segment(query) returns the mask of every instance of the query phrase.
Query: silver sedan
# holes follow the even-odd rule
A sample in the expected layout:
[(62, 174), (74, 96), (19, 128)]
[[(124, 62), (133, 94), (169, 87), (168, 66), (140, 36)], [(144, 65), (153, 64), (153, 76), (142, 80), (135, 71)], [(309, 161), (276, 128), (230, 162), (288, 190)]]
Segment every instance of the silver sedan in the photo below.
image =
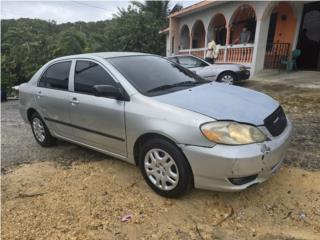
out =
[(109, 52), (68, 56), (52, 60), (43, 66), (30, 81), (19, 86), (20, 100), (20, 112), (25, 121), (30, 122), (35, 139), (42, 147), (53, 146), (58, 138), (96, 150), (139, 166), (143, 176), (150, 187), (159, 194), (169, 197), (176, 197), (184, 193), (191, 187), (225, 191), (239, 191), (264, 181), (277, 171), (284, 158), (291, 134), (292, 126), (278, 102), (261, 93), (239, 87), (220, 84), (205, 80), (186, 68), (158, 56), (138, 53), (113, 53)]
[(232, 85), (239, 81), (245, 80), (250, 77), (250, 72), (246, 66), (240, 64), (226, 63), (219, 63), (211, 64), (200, 58), (190, 55), (180, 55), (172, 57), (167, 57), (167, 59), (171, 61), (179, 64), (184, 67), (189, 69), (197, 74), (207, 80), (220, 82)]

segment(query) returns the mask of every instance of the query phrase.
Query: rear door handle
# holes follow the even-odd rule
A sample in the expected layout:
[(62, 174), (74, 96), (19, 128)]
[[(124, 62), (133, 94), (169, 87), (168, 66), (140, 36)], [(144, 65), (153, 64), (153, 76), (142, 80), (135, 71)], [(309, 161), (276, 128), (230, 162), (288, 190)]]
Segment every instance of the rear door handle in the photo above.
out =
[(70, 101), (72, 105), (76, 105), (80, 103), (79, 102), (76, 97), (73, 97), (71, 101)]

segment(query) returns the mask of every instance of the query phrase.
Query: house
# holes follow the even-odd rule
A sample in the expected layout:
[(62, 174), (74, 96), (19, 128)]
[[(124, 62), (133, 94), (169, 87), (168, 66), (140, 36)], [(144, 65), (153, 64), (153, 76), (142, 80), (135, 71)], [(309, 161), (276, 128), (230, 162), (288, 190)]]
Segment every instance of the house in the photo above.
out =
[[(215, 62), (222, 63), (241, 63), (250, 67), (252, 76), (253, 75), (264, 69), (273, 68), (280, 68), (282, 59), (287, 59), (291, 52), (297, 48), (301, 49), (301, 53), (299, 67), (305, 69), (320, 70), (320, 2), (301, 1), (297, 2), (271, 1), (202, 1), (171, 14), (169, 17), (169, 27), (159, 32), (166, 35), (166, 56), (189, 54), (204, 58), (206, 50), (207, 43), (214, 39), (216, 43), (220, 45), (219, 50), (219, 55)], [(249, 33), (248, 41), (244, 43), (239, 40), (240, 32), (245, 31), (245, 27)]]

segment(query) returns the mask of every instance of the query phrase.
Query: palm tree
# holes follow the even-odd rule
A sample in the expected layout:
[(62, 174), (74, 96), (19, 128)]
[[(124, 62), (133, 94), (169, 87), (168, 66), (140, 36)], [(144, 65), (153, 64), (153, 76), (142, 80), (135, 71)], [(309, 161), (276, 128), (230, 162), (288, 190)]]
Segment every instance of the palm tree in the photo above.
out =
[(169, 12), (169, 1), (145, 1), (144, 3), (137, 1), (131, 1), (132, 5), (138, 8), (138, 10), (144, 12), (148, 12), (152, 13), (154, 17), (159, 18), (165, 18), (168, 16)]

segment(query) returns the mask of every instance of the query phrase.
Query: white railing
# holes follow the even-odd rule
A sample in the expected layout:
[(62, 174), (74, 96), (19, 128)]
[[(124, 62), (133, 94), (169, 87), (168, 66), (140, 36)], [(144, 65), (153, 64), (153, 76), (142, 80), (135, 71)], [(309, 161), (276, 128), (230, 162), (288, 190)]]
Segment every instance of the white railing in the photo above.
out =
[[(232, 63), (236, 63), (251, 64), (254, 46), (254, 44), (250, 43), (246, 44), (239, 44), (224, 46), (219, 46), (219, 53), (216, 62), (220, 63), (225, 62)], [(187, 49), (179, 50), (179, 54), (188, 54), (196, 56), (202, 58), (204, 58), (206, 53), (206, 48), (198, 48), (194, 49)]]

